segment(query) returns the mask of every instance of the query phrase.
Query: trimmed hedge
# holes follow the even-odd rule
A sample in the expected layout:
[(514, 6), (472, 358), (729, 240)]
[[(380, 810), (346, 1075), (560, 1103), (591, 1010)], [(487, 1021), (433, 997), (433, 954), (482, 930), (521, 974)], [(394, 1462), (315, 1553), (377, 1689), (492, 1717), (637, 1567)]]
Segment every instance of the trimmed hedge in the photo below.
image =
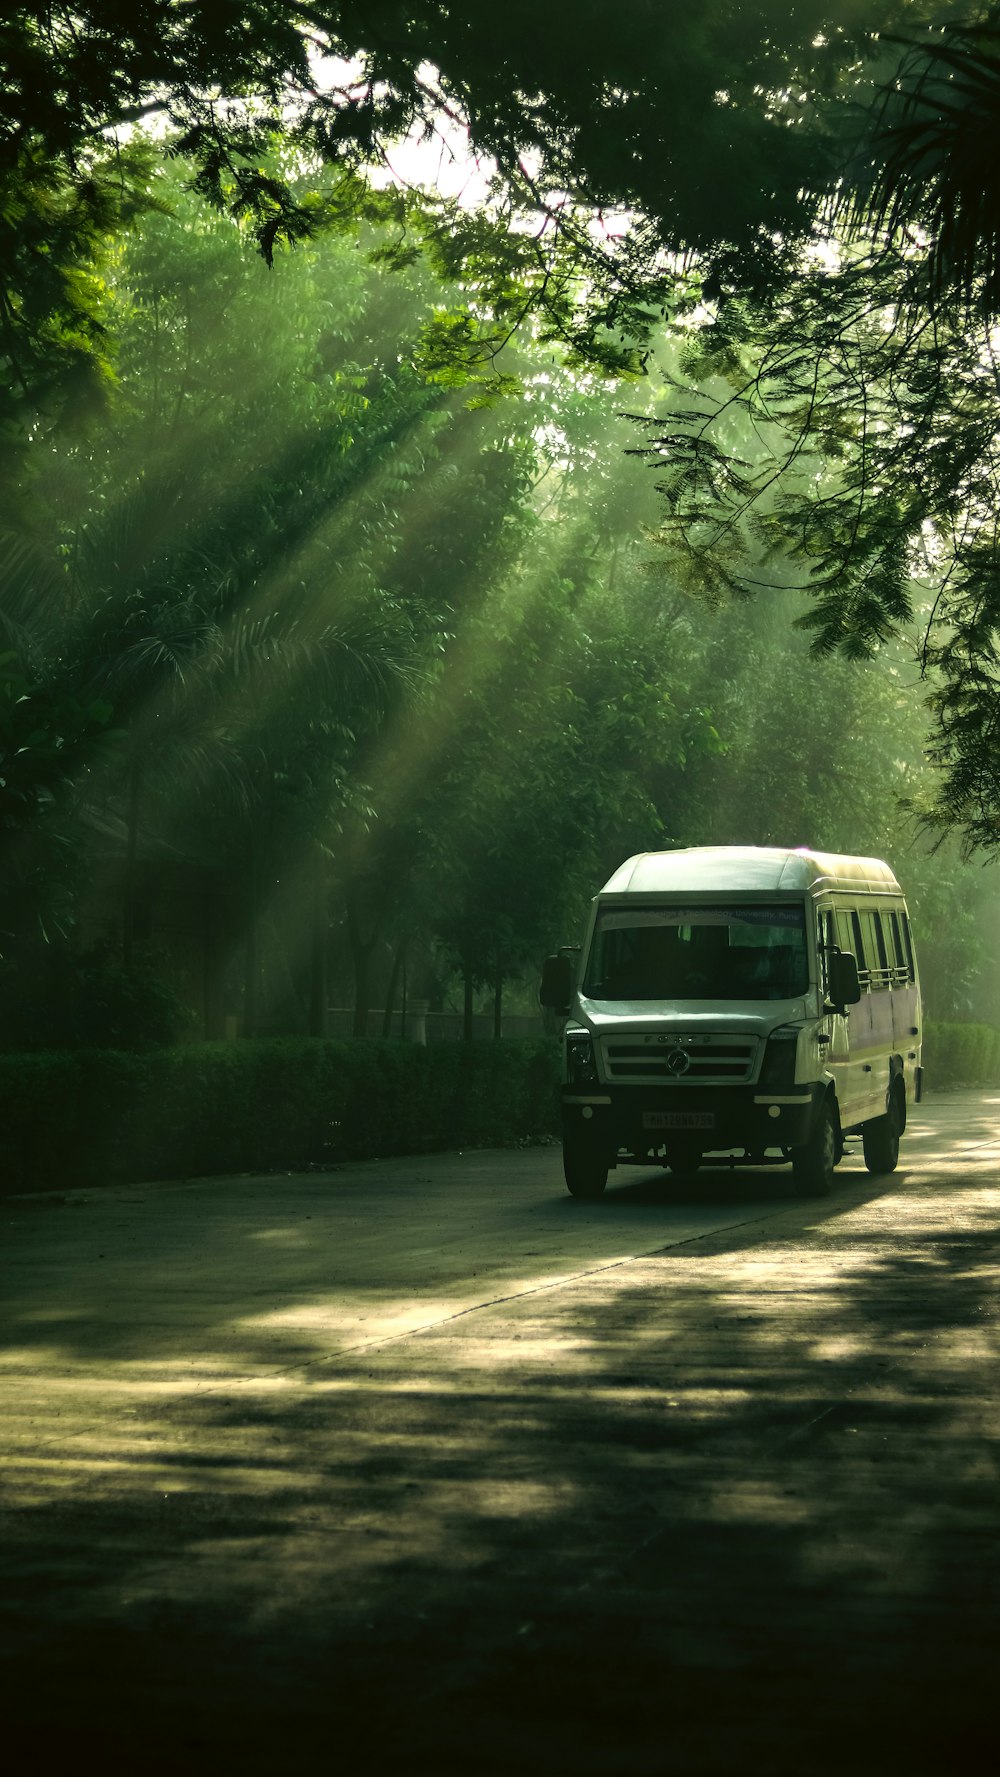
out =
[[(559, 1047), (551, 1041), (435, 1045), (425, 1049), (409, 1043), (277, 1039), (182, 1046), (138, 1054), (104, 1050), (0, 1054), (0, 1187), (6, 1191), (335, 1164), (336, 1160), (541, 1140), (559, 1134)], [(1000, 1086), (1000, 1030), (989, 1026), (932, 1023), (925, 1027), (923, 1060), (928, 1087)]]
[(409, 1043), (279, 1039), (181, 1046), (138, 1054), (100, 1050), (0, 1055), (0, 1135), (3, 1189), (11, 1190), (334, 1164), (339, 1159), (535, 1141), (558, 1133), (559, 1045), (544, 1041), (417, 1046)]
[(929, 1089), (951, 1087), (1000, 1086), (1000, 1029), (979, 1024), (940, 1023), (928, 1021), (925, 1025), (922, 1058)]

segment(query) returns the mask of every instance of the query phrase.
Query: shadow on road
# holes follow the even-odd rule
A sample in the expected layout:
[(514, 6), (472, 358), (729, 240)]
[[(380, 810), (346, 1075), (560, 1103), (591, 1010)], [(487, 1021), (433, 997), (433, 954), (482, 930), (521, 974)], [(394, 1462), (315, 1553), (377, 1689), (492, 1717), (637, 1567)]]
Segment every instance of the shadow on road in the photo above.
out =
[[(256, 1372), (232, 1364), (231, 1307), (187, 1359), (161, 1342), (152, 1258), (147, 1325), (134, 1327), (130, 1350), (60, 1385), (57, 1363), (38, 1362), (36, 1420), (23, 1413), (6, 1445), (10, 1505), (3, 1522), (2, 1663), (9, 1737), (33, 1731), (33, 1770), (46, 1774), (97, 1751), (109, 1772), (313, 1770), (360, 1760), (371, 1772), (728, 1777), (819, 1777), (976, 1769), (992, 1739), (1000, 1565), (995, 1526), (1000, 1419), (995, 1394), (1000, 1203), (995, 1163), (957, 1148), (885, 1182), (846, 1172), (842, 1190), (795, 1223), (734, 1229), (445, 1323), (424, 1334), (329, 1358)], [(639, 1178), (595, 1204), (566, 1209), (622, 1217), (717, 1190), (725, 1203), (793, 1202), (785, 1172)], [(161, 1256), (179, 1289), (203, 1287), (205, 1254), (189, 1221), (186, 1238)], [(37, 1361), (51, 1330), (24, 1311), (16, 1332)], [(239, 1307), (250, 1323), (259, 1299), (250, 1275)]]

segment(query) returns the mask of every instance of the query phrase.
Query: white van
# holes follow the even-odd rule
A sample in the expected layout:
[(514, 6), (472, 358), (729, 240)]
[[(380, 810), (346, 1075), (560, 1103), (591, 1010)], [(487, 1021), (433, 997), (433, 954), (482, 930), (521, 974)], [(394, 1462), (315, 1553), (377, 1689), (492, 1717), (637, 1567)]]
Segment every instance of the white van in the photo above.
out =
[(725, 1164), (791, 1162), (795, 1187), (803, 1195), (829, 1192), (846, 1136), (860, 1131), (869, 1172), (893, 1171), (909, 1105), (921, 1097), (921, 1014), (915, 956), (903, 894), (888, 864), (873, 859), (778, 848), (708, 847), (637, 855), (619, 867), (595, 900), (576, 979), (567, 953), (547, 959), (541, 1003), (566, 1015), (563, 1099), (564, 1168), (568, 1189), (574, 1196), (597, 1197), (604, 1191), (610, 1167), (630, 1163), (692, 1173), (707, 1155), (726, 1155)]

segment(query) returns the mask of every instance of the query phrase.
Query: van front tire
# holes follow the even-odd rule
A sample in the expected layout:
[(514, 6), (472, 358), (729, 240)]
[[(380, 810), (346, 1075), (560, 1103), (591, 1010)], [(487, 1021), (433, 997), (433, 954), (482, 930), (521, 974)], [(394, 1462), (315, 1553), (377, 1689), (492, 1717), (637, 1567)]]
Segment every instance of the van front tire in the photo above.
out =
[(609, 1167), (607, 1161), (593, 1145), (578, 1138), (564, 1138), (563, 1149), (563, 1164), (565, 1183), (570, 1194), (576, 1198), (593, 1200), (602, 1196), (606, 1187)]
[(835, 1166), (838, 1153), (838, 1134), (836, 1121), (829, 1099), (825, 1099), (818, 1109), (808, 1141), (792, 1150), (793, 1187), (797, 1195), (805, 1197), (824, 1196), (829, 1194), (833, 1187)]

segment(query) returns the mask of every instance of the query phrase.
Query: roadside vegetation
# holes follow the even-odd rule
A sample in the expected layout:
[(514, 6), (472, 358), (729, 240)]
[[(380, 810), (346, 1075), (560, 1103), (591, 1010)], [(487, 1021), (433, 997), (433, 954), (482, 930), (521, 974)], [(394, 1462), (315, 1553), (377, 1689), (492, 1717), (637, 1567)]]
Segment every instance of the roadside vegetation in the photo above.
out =
[(456, 1148), (523, 1145), (557, 1138), (559, 1050), (552, 1040), (419, 1046), (409, 1042), (259, 1039), (238, 1044), (193, 1044), (141, 1054), (85, 1049), (72, 1052), (0, 1056), (0, 1111), (4, 1126), (4, 1192), (238, 1172), (282, 1171), (293, 1168), (334, 1169), (344, 1160)]
[[(987, 123), (1000, 95), (1000, 41), (991, 7), (955, 30), (924, 4), (806, 7), (694, 8), (664, 45), (646, 7), (620, 32), (601, 5), (582, 39), (567, 4), (495, 27), (436, 6), (352, 8), (142, 6), (125, 29), (114, 6), (17, 7), (0, 27), (4, 398), (0, 416), (0, 1047), (9, 1104), (151, 1101), (158, 1068), (194, 1083), (255, 1066), (261, 1039), (329, 1041), (331, 1007), (347, 1012), (356, 1047), (316, 1050), (329, 1070), (386, 1104), (374, 1040), (391, 1044), (401, 1105), (379, 1127), (408, 1127), (409, 1070), (437, 1069), (414, 1145), (545, 1132), (536, 1110), (464, 1122), (454, 1069), (494, 1070), (500, 1102), (522, 1061), (409, 1055), (393, 1042), (415, 1007), (460, 1014), (465, 1035), (533, 1014), (540, 958), (578, 936), (590, 896), (622, 858), (640, 849), (702, 843), (799, 844), (888, 857), (908, 892), (942, 1079), (991, 1079), (997, 1006), (998, 670), (994, 217), (949, 94)], [(233, 1147), (212, 1164), (270, 1164), (272, 1135)], [(205, 1170), (196, 1136), (170, 1166)]]
[[(0, 1055), (0, 1115), (4, 1131), (3, 1193), (218, 1174), (313, 1169), (333, 1173), (342, 1161), (487, 1146), (516, 1147), (560, 1139), (560, 1045), (551, 1038), (423, 1045), (391, 1039), (343, 1041), (289, 1037), (126, 1051), (95, 1048)], [(931, 1022), (924, 1026), (924, 1066), (933, 1094), (964, 1086), (1000, 1090), (1000, 1028), (972, 1023)]]

